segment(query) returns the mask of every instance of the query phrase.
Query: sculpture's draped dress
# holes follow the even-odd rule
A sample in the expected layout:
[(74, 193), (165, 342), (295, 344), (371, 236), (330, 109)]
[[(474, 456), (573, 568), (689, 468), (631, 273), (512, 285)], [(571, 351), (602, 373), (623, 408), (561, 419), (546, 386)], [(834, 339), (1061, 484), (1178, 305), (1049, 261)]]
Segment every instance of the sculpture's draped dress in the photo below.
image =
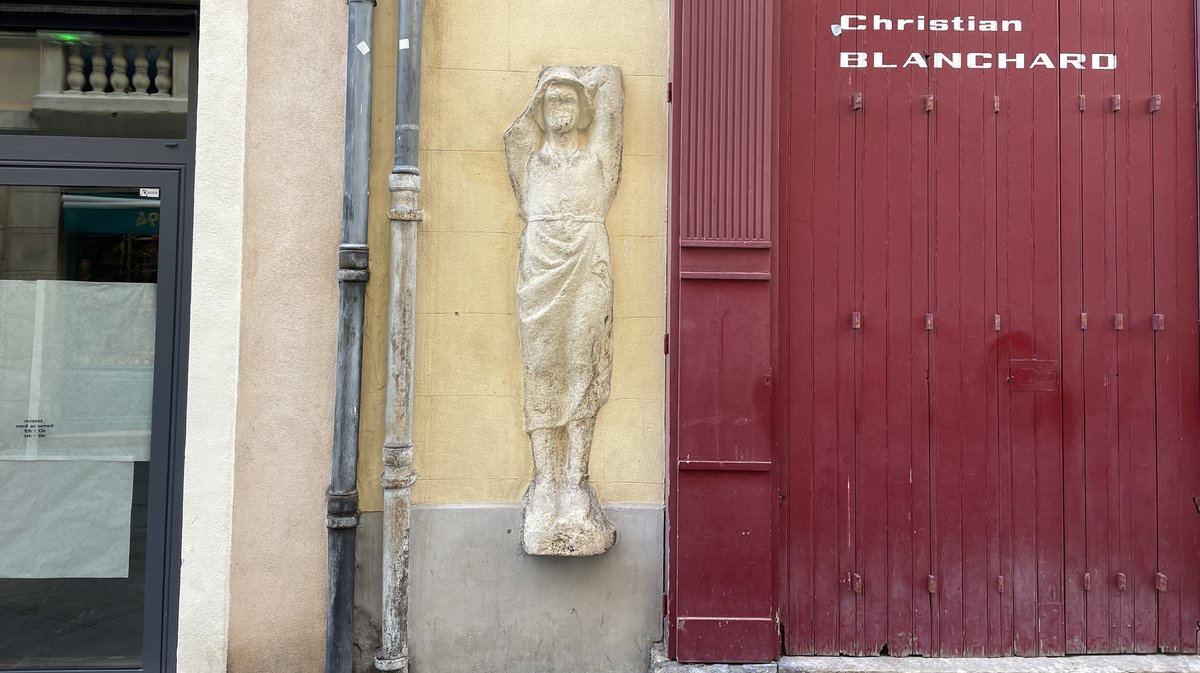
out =
[(523, 365), (526, 431), (566, 426), (569, 422), (594, 417), (609, 397), (611, 376), (612, 288), (609, 245), (604, 220), (616, 191), (595, 188), (605, 183), (601, 161), (586, 146), (571, 154), (554, 151), (548, 144), (529, 158), (523, 183), (526, 227), (522, 233), (517, 285), (517, 300)]

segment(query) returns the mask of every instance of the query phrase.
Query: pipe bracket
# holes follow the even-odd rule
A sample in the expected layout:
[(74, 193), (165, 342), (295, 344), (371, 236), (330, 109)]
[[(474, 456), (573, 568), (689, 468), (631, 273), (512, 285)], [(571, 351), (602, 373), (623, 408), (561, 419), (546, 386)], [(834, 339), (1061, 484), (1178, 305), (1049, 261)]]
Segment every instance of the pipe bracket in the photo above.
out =
[(369, 251), (367, 245), (347, 243), (339, 246), (339, 261), (338, 280), (346, 282), (366, 282), (369, 277)]
[(364, 270), (347, 270), (343, 269), (338, 271), (338, 280), (344, 282), (367, 282), (369, 278), (369, 272)]
[(375, 662), (376, 668), (381, 671), (400, 671), (407, 670), (408, 666), (408, 658), (406, 654), (399, 657), (393, 658), (386, 658), (376, 657)]
[(341, 529), (349, 529), (356, 528), (359, 523), (359, 516), (356, 514), (351, 516), (341, 516), (327, 515), (326, 525), (328, 529), (334, 530)]
[(358, 244), (351, 244), (347, 243), (339, 246), (339, 269), (344, 270), (359, 270), (366, 271), (369, 267), (369, 250), (366, 245)]
[(414, 469), (405, 474), (397, 475), (390, 475), (386, 473), (380, 478), (381, 487), (385, 490), (394, 490), (411, 488), (419, 478), (419, 475)]
[(424, 211), (419, 209), (415, 210), (389, 210), (389, 219), (396, 221), (423, 221), (424, 217)]
[(357, 515), (359, 504), (359, 495), (357, 490), (344, 493), (327, 492), (327, 512), (331, 515)]

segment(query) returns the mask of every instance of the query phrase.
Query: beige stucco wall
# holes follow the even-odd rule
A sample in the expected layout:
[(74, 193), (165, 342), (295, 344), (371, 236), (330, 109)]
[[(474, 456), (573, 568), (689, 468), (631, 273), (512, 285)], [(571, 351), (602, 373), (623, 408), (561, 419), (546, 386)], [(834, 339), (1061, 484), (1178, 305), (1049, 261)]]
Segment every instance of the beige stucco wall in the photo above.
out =
[(239, 367), (229, 635), (229, 672), (238, 673), (265, 671), (318, 671), (323, 670), (326, 590), (325, 492), (329, 479), (338, 305), (337, 258), (341, 222), (345, 78), (346, 2), (253, 0), (249, 5), (244, 238), (243, 242), (241, 347)]
[[(614, 63), (624, 70), (626, 94), (625, 152), (621, 187), (608, 220), (615, 288), (614, 369), (611, 399), (599, 416), (591, 467), (592, 480), (604, 502), (659, 503), (663, 491), (664, 359), (667, 195), (667, 81), (669, 58), (669, 1), (662, 0), (427, 0), (424, 33), (421, 150), (423, 222), (419, 248), (415, 445), (419, 477), (413, 499), (426, 503), (512, 502), (520, 499), (532, 466), (522, 422), (520, 365), (514, 289), (520, 221), (509, 185), (501, 141), (504, 130), (524, 110), (542, 65)], [(392, 161), (395, 53), (377, 48), (375, 119), (372, 162), (371, 246), (372, 276), (368, 291), (359, 486), (365, 511), (378, 510), (386, 335), (387, 177)], [(395, 44), (394, 3), (379, 3), (375, 44)]]

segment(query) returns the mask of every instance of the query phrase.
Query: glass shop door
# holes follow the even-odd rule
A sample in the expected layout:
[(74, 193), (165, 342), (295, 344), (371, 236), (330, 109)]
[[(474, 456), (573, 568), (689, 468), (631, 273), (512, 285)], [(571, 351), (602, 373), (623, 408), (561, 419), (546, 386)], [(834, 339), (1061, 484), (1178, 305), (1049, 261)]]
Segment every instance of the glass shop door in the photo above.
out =
[(171, 518), (173, 374), (178, 339), (181, 171), (172, 170), (0, 167), (0, 513), (0, 625), (0, 671), (51, 670), (158, 670), (167, 638), (163, 624), (170, 608), (168, 558)]

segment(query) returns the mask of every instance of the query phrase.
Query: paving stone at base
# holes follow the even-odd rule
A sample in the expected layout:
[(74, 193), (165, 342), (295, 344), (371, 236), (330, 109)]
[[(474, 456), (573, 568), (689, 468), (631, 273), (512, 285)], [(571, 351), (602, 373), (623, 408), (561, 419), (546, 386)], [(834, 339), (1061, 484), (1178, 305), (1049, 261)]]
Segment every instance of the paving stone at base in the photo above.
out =
[(1200, 656), (1188, 655), (1121, 655), (1117, 656), (1086, 656), (1051, 658), (1022, 658), (1014, 657), (987, 659), (886, 658), (784, 657), (778, 664), (778, 673), (1200, 673)]
[(650, 673), (778, 673), (779, 668), (776, 662), (748, 664), (690, 664), (677, 662), (667, 658), (663, 647), (661, 643), (656, 643), (651, 650), (650, 663), (649, 669)]
[(662, 643), (656, 643), (651, 650), (649, 673), (1200, 673), (1200, 655), (1102, 655), (1044, 658), (928, 658), (912, 657), (902, 658), (880, 657), (785, 657), (777, 662), (754, 664), (686, 664), (667, 659)]

